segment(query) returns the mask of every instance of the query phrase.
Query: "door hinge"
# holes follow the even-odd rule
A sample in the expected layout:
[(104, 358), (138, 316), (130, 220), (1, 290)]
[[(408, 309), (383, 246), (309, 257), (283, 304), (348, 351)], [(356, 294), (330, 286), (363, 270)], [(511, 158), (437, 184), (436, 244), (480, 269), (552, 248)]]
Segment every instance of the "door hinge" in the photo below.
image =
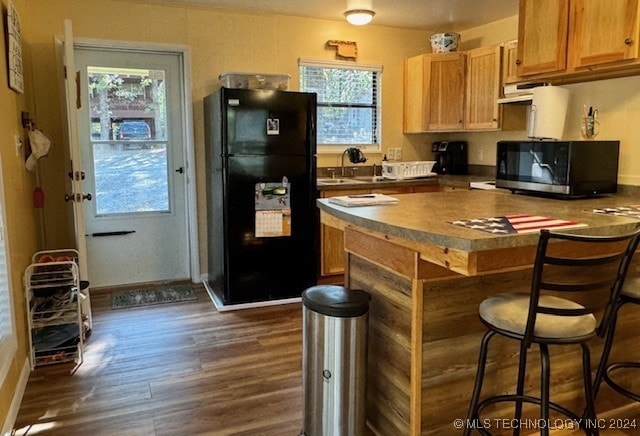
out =
[(76, 181), (81, 181), (85, 180), (85, 172), (83, 171), (76, 171), (74, 172), (68, 172), (68, 177), (73, 180)]

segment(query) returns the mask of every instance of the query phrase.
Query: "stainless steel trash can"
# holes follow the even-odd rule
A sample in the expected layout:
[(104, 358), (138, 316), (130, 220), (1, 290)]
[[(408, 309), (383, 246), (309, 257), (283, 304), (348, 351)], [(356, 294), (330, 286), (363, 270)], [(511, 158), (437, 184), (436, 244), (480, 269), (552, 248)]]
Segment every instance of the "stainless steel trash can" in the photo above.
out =
[(301, 435), (312, 436), (362, 435), (366, 424), (365, 415), (367, 356), (369, 294), (360, 290), (351, 290), (341, 286), (322, 285), (309, 288), (302, 293), (303, 311), (303, 404), (304, 420)]

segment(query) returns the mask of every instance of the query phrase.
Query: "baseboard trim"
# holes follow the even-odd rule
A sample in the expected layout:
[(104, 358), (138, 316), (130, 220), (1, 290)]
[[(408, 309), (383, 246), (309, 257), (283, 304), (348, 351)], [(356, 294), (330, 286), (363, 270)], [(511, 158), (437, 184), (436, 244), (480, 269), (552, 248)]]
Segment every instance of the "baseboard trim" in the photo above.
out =
[(26, 387), (31, 369), (29, 359), (25, 358), (21, 373), (14, 393), (5, 423), (3, 425), (1, 435), (4, 436), (9, 436), (12, 434)]
[(207, 281), (202, 281), (206, 291), (215, 307), (218, 312), (226, 312), (254, 308), (289, 304), (300, 303), (301, 299), (300, 297), (284, 299), (263, 301), (259, 302), (245, 303), (229, 305), (225, 305), (215, 293)]

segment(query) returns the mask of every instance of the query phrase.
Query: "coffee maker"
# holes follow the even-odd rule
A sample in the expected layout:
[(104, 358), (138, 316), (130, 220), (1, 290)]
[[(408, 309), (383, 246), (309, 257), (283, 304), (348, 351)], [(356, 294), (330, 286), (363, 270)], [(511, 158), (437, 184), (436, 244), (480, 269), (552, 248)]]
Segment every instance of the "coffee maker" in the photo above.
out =
[(468, 164), (467, 141), (437, 141), (432, 143), (432, 150), (435, 154), (436, 160), (433, 171), (439, 174), (457, 174), (459, 175), (468, 174)]

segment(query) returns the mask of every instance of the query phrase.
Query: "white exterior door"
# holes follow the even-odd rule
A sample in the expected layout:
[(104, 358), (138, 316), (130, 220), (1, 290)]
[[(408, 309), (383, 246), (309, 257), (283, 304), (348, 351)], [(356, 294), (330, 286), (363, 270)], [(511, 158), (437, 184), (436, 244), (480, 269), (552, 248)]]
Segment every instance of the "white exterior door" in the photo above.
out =
[[(83, 194), (82, 177), (82, 170), (80, 152), (78, 145), (77, 105), (77, 87), (72, 24), (70, 20), (64, 20), (64, 41), (56, 40), (56, 44), (61, 54), (64, 72), (65, 101), (68, 142), (70, 150), (71, 165), (65, 201), (73, 204), (74, 231), (78, 256), (79, 275), (81, 280), (90, 282), (88, 270), (83, 202), (88, 198)], [(88, 318), (89, 328), (92, 328), (92, 317), (90, 297), (90, 288), (81, 291), (84, 297), (81, 303), (82, 313)]]
[(185, 155), (182, 58), (175, 53), (75, 47), (76, 69), (80, 71), (81, 107), (77, 113), (79, 150), (85, 176), (82, 182), (85, 194), (91, 194), (91, 200), (84, 202), (84, 234), (86, 238), (88, 268), (93, 288), (136, 283), (189, 279), (190, 273), (189, 238), (187, 218), (186, 163)]

